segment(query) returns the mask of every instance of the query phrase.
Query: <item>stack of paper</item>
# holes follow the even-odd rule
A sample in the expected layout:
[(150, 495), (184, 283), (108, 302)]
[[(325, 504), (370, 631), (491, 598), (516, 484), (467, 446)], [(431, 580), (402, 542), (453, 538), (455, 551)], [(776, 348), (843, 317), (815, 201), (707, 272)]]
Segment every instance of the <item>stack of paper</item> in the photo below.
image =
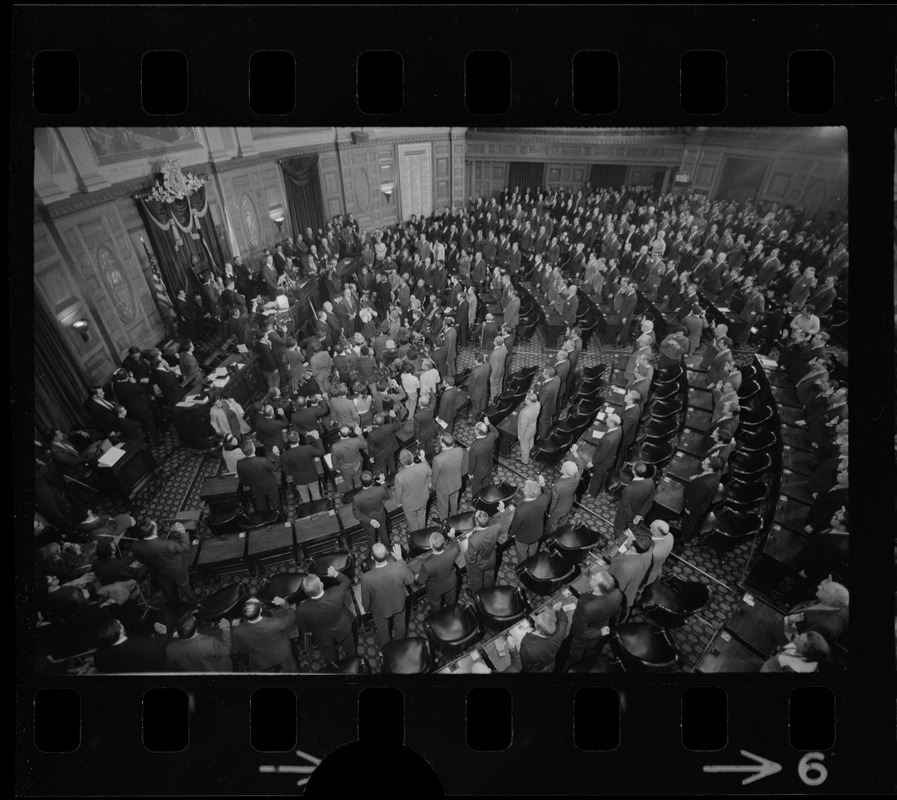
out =
[(228, 378), (219, 378), (212, 381), (212, 386), (216, 388), (224, 388), (228, 382)]
[(116, 445), (105, 452), (98, 462), (99, 466), (112, 467), (121, 457), (125, 455), (125, 451)]

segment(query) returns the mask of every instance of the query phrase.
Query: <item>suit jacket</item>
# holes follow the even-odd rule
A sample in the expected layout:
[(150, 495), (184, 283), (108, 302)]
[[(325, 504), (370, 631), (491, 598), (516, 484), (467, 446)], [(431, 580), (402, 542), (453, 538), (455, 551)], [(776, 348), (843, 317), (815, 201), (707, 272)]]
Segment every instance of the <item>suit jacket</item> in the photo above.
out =
[(396, 434), (401, 428), (403, 424), (396, 422), (388, 422), (373, 428), (367, 436), (369, 458), (378, 466), (384, 463), (399, 450), (400, 446)]
[(325, 402), (315, 406), (308, 406), (298, 409), (291, 414), (291, 428), (299, 432), (307, 432), (317, 429), (317, 419), (329, 413), (329, 405)]
[(422, 407), (417, 410), (414, 416), (414, 426), (415, 438), (428, 456), (435, 454), (436, 448), (436, 436), (441, 429), (435, 421), (433, 410), (433, 405), (432, 401), (429, 406)]
[(273, 460), (266, 457), (255, 456), (242, 459), (237, 464), (237, 474), (241, 483), (249, 489), (256, 501), (263, 502), (265, 496), (275, 496), (278, 492), (280, 465), (280, 456)]
[(556, 375), (549, 380), (544, 382), (539, 390), (538, 399), (541, 409), (541, 415), (546, 419), (551, 420), (558, 415), (558, 397), (561, 385), (561, 380)]
[(317, 440), (311, 440), (309, 444), (293, 446), (281, 455), (281, 466), (283, 473), (291, 476), (295, 485), (305, 485), (317, 482), (318, 476), (314, 457), (323, 455), (325, 451), (323, 442), (318, 438)]
[(400, 469), (396, 476), (394, 494), (397, 503), (410, 509), (420, 509), (425, 508), (429, 499), (430, 491), (428, 485), (430, 481), (431, 467), (423, 460), (420, 464), (414, 464)]
[(135, 417), (139, 415), (152, 415), (152, 411), (149, 403), (149, 396), (146, 389), (141, 384), (126, 381), (122, 382), (114, 382), (113, 389), (116, 398), (121, 405), (127, 410), (129, 416)]
[(260, 416), (255, 421), (255, 428), (259, 441), (265, 448), (268, 454), (272, 454), (272, 449), (275, 445), (280, 451), (284, 451), (284, 438), (282, 432), (289, 427), (289, 423), (282, 417), (277, 416), (270, 418)]
[(614, 521), (615, 529), (624, 529), (630, 526), (634, 517), (647, 515), (653, 504), (653, 500), (657, 487), (652, 479), (647, 478), (640, 480), (635, 480), (623, 490)]
[(191, 547), (188, 535), (185, 531), (172, 530), (169, 539), (155, 538), (132, 542), (131, 552), (134, 558), (146, 566), (154, 580), (161, 581), (183, 579), (188, 573), (188, 560), (185, 555)]
[(337, 440), (331, 446), (333, 468), (340, 472), (344, 479), (348, 479), (362, 472), (362, 465), (361, 450), (366, 449), (367, 444), (364, 438), (356, 438), (348, 437)]
[(551, 636), (545, 637), (530, 632), (522, 639), (520, 648), (521, 672), (549, 672), (553, 671), (557, 654), (566, 636), (568, 624), (566, 614), (561, 608), (556, 611), (557, 626), (556, 630)]
[(477, 439), (471, 444), (469, 449), (468, 474), (473, 476), (474, 480), (481, 479), (489, 475), (493, 467), (493, 455), (494, 445), (498, 435), (498, 431), (490, 422), (486, 436)]
[[(621, 437), (619, 451), (618, 463), (621, 463), (634, 440), (641, 414), (641, 405), (637, 403), (631, 408), (624, 408), (620, 414), (621, 422)], [(646, 399), (643, 397), (642, 402)]]
[(188, 640), (172, 639), (167, 646), (166, 655), (172, 669), (177, 671), (192, 672), (233, 672), (233, 665), (231, 659), (231, 643), (232, 635), (230, 627), (222, 631), (221, 639), (216, 635), (197, 633)]
[(294, 609), (285, 604), (275, 610), (272, 616), (264, 616), (256, 623), (242, 622), (232, 630), (234, 652), (253, 656), (253, 670), (262, 671), (279, 664), (290, 661), (293, 657), (289, 642), (289, 629), (296, 624), (296, 613)]
[(297, 621), (300, 630), (311, 633), (314, 643), (321, 648), (329, 646), (334, 639), (341, 640), (352, 635), (352, 626), (355, 615), (351, 597), (351, 580), (342, 573), (337, 573), (337, 585), (326, 589), (321, 597), (314, 599), (310, 598), (300, 603), (297, 609)]
[(389, 491), (383, 486), (373, 485), (355, 493), (352, 503), (354, 516), (362, 526), (373, 531), (372, 520), (376, 520), (384, 530), (386, 526), (386, 513), (384, 502), (389, 495)]
[(572, 619), (571, 628), (573, 643), (580, 642), (584, 643), (602, 637), (601, 629), (608, 625), (623, 603), (623, 595), (621, 591), (615, 588), (608, 595), (597, 595), (590, 591), (581, 593)]
[(509, 529), (509, 535), (513, 536), (516, 542), (523, 544), (533, 544), (540, 539), (544, 531), (544, 519), (551, 497), (546, 486), (542, 488), (542, 493), (537, 497), (531, 500), (524, 500), (518, 503)]
[(504, 526), (498, 523), (493, 523), (484, 528), (477, 528), (468, 537), (468, 547), (464, 557), (469, 568), (483, 572), (494, 567), (496, 558), (496, 547)]
[(653, 540), (647, 553), (637, 553), (634, 549), (616, 557), (612, 562), (608, 571), (617, 581), (620, 590), (625, 596), (628, 608), (632, 608), (638, 591), (649, 573), (653, 563)]
[(185, 391), (181, 386), (177, 376), (173, 373), (166, 370), (154, 369), (152, 373), (152, 380), (159, 388), (165, 401), (171, 405), (174, 405), (182, 401), (185, 395)]
[(560, 520), (569, 513), (572, 508), (576, 491), (579, 486), (583, 464), (578, 457), (574, 460), (581, 471), (576, 475), (571, 477), (563, 477), (556, 480), (552, 486), (551, 493), (550, 516), (555, 521)]
[(461, 490), (463, 475), (464, 451), (458, 447), (452, 447), (442, 451), (433, 459), (432, 470), (432, 483), (437, 495), (447, 495)]
[(119, 645), (100, 646), (94, 654), (94, 665), (99, 672), (104, 674), (146, 672), (167, 672), (170, 666), (166, 653), (166, 637), (152, 635), (146, 636), (130, 637)]
[(371, 611), (374, 617), (389, 617), (404, 611), (407, 597), (405, 587), (413, 585), (413, 577), (404, 561), (387, 561), (383, 567), (375, 567), (362, 575), (361, 582), (362, 603), (365, 609)]
[(448, 424), (448, 431), (452, 431), (458, 412), (463, 406), (467, 399), (463, 391), (454, 386), (447, 388), (442, 395), (439, 402), (438, 411), (438, 417)]
[(817, 604), (816, 599), (798, 605), (790, 610), (788, 614), (799, 613), (804, 613), (804, 619), (795, 626), (800, 634), (811, 631), (820, 633), (827, 641), (831, 645), (838, 641), (848, 627), (849, 619), (849, 608), (833, 609), (823, 609), (805, 610)]
[(489, 356), (489, 364), (491, 368), (491, 372), (490, 381), (497, 381), (500, 387), (504, 374), (505, 368), (505, 363), (507, 356), (507, 350), (503, 345), (493, 349)]
[(624, 297), (618, 313), (622, 323), (626, 323), (631, 319), (637, 303), (637, 293), (633, 293)]
[(538, 401), (534, 403), (524, 402), (518, 415), (517, 436), (521, 441), (534, 439), (537, 431), (537, 424), (541, 409), (541, 405)]
[(468, 382), (468, 393), (473, 404), (476, 405), (477, 400), (488, 400), (489, 384), (492, 371), (490, 364), (477, 364), (472, 370)]
[(353, 401), (344, 396), (337, 396), (330, 399), (330, 403), (331, 415), (335, 423), (339, 426), (346, 425), (351, 429), (360, 424), (360, 415)]
[(441, 597), (455, 588), (457, 579), (455, 571), (455, 562), (460, 554), (460, 547), (454, 540), (448, 540), (442, 553), (431, 553), (423, 562), (417, 580), (425, 586), (427, 597), (431, 605), (438, 603)]
[(516, 328), (519, 323), (520, 303), (520, 297), (515, 297), (508, 302), (504, 309), (504, 320), (505, 324), (509, 325), (512, 330)]
[(683, 497), (684, 503), (683, 508), (695, 515), (701, 515), (708, 509), (713, 499), (720, 481), (719, 473), (712, 472), (706, 475), (696, 476), (686, 482)]
[(593, 470), (596, 472), (602, 470), (610, 469), (616, 458), (622, 438), (622, 431), (620, 427), (614, 430), (610, 430), (598, 441), (592, 458)]

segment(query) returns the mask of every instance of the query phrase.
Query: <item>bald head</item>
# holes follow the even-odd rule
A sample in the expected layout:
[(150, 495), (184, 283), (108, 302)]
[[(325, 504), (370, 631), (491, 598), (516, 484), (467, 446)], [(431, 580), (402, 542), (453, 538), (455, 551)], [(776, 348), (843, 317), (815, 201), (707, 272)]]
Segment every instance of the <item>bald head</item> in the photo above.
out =
[(372, 546), (372, 555), (376, 563), (382, 563), (386, 561), (388, 556), (387, 548), (382, 543), (378, 542)]

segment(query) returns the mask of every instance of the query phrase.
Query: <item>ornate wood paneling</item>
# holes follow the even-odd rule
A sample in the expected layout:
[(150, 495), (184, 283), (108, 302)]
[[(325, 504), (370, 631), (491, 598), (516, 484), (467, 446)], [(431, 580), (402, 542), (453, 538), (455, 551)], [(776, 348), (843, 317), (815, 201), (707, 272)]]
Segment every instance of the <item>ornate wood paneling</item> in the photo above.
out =
[(233, 169), (218, 175), (223, 195), (223, 204), (239, 255), (246, 261), (259, 260), (263, 249), (290, 235), (289, 221), (285, 221), (283, 232), (279, 232), (269, 213), (269, 193), (275, 197), (283, 197), (283, 188), (279, 165), (275, 162), (263, 162), (239, 169)]
[(487, 160), (467, 160), (466, 165), (468, 184), (468, 197), (480, 197), (487, 198), (498, 195), (505, 186), (507, 178), (508, 162)]

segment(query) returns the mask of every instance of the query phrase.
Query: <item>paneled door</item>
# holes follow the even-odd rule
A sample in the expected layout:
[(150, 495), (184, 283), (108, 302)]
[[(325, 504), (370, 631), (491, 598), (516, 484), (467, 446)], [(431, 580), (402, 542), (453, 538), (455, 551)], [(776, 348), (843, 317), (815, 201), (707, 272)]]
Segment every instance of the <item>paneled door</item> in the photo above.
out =
[(433, 210), (432, 157), (432, 146), (429, 142), (420, 144), (402, 145), (398, 146), (402, 219), (407, 220), (413, 215), (420, 217), (429, 217)]

